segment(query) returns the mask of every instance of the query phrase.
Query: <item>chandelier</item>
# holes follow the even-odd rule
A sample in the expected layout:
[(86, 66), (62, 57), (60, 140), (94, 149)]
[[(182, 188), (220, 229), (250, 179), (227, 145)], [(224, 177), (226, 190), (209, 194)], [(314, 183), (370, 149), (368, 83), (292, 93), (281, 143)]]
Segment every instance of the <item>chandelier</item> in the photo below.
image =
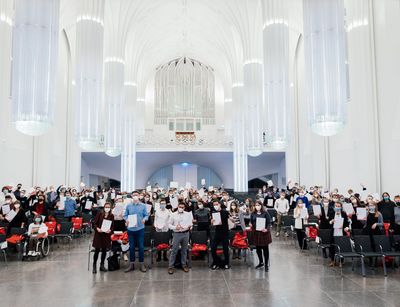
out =
[(175, 132), (175, 141), (176, 145), (195, 145), (196, 141), (196, 136), (194, 132)]

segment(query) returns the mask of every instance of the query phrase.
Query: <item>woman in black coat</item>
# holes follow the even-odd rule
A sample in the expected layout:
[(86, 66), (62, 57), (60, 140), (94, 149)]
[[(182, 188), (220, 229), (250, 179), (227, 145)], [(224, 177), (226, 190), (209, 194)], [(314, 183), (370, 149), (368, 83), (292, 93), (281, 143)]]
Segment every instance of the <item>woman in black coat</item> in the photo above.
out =
[[(97, 262), (100, 251), (102, 252), (101, 256), (100, 271), (106, 272), (107, 271), (104, 266), (104, 262), (106, 257), (107, 249), (109, 249), (111, 245), (111, 235), (113, 230), (114, 222), (114, 217), (111, 211), (111, 204), (107, 202), (104, 206), (104, 212), (100, 211), (99, 210), (94, 220), (94, 229), (95, 229), (93, 242), (93, 246), (95, 250), (93, 261), (93, 274), (97, 274)], [(101, 228), (104, 220), (108, 220), (112, 222), (109, 230), (103, 232)]]
[[(255, 205), (255, 211), (251, 214), (250, 221), (251, 222), (254, 244), (256, 247), (257, 255), (259, 259), (259, 263), (256, 267), (256, 269), (261, 268), (265, 266), (265, 271), (268, 272), (269, 268), (269, 245), (272, 241), (271, 232), (271, 218), (268, 212), (264, 210), (264, 207), (261, 201), (257, 201)], [(261, 230), (256, 230), (257, 224), (257, 218), (261, 218), (265, 219), (265, 227)], [(262, 253), (264, 253), (264, 262), (263, 260)]]

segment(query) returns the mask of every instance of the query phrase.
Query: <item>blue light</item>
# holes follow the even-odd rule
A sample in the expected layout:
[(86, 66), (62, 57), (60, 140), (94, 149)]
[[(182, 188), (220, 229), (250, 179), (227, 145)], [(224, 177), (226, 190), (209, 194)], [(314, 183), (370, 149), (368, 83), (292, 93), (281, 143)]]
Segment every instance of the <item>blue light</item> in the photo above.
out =
[(180, 164), (184, 167), (190, 166), (189, 165), (189, 163), (185, 162), (183, 162)]

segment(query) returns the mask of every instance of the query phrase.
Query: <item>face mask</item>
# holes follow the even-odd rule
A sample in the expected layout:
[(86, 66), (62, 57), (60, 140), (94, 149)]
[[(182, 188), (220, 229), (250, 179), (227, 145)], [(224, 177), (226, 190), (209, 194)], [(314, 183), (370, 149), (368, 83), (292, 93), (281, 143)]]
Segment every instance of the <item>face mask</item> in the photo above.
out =
[(245, 204), (248, 205), (249, 205), (249, 201), (246, 201)]
[(285, 195), (281, 195), (280, 198), (283, 199), (285, 198)]
[(342, 211), (341, 210), (341, 208), (339, 207), (335, 207), (335, 211), (338, 212)]
[(104, 212), (108, 213), (109, 211), (110, 213), (111, 208), (104, 208)]
[(36, 218), (35, 221), (36, 223), (40, 223), (41, 221), (41, 219), (40, 218)]
[(217, 212), (218, 210), (219, 212), (220, 206), (214, 206), (214, 208)]
[(369, 212), (371, 213), (375, 213), (375, 207), (373, 206), (369, 206)]
[(261, 209), (261, 207), (262, 206), (259, 205), (255, 206), (255, 209), (258, 211), (262, 210)]
[(304, 196), (304, 193), (299, 193), (299, 196), (302, 197)]
[(163, 210), (167, 207), (166, 206), (165, 204), (160, 204), (160, 209)]
[(202, 204), (200, 204), (198, 205), (199, 209), (203, 209), (204, 207), (204, 205)]
[(385, 202), (386, 201), (389, 201), (391, 199), (388, 197), (384, 197)]
[(72, 197), (70, 195), (66, 195), (66, 198), (69, 199)]
[(20, 207), (20, 204), (16, 204), (13, 206), (17, 209), (21, 208)]
[(184, 211), (184, 209), (182, 208), (178, 208), (178, 212), (181, 213), (185, 212)]

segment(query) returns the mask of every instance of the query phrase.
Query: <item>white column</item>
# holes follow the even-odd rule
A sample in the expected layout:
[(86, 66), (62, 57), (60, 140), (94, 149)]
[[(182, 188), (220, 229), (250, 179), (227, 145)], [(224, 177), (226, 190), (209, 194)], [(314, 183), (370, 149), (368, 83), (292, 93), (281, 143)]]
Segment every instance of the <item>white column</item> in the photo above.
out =
[(233, 141), (234, 145), (233, 153), (234, 175), (234, 192), (248, 192), (248, 162), (246, 140), (246, 131), (245, 126), (246, 112), (244, 112), (243, 93), (243, 84), (235, 84), (232, 88), (232, 100), (234, 113), (233, 136)]

